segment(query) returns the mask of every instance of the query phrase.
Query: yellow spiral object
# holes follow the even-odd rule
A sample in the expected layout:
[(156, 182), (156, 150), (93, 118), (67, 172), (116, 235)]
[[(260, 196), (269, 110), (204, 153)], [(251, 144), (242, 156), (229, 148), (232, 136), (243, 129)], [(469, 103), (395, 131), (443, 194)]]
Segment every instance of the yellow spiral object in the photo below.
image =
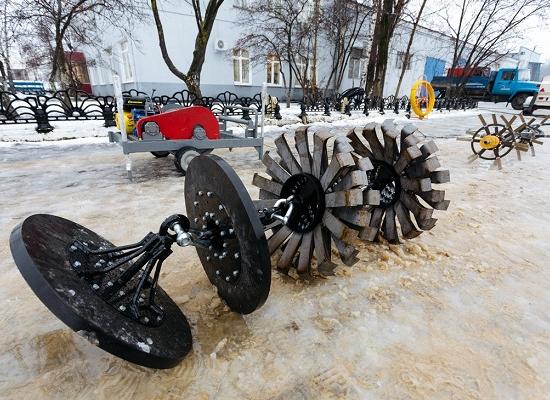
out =
[[(416, 81), (412, 87), (410, 94), (410, 98), (411, 108), (416, 115), (421, 119), (425, 117), (432, 112), (435, 102), (435, 93), (433, 88), (429, 82), (424, 80)], [(427, 106), (425, 110), (423, 111), (420, 105), (422, 98), (417, 98), (417, 92), (420, 87), (425, 87), (428, 93)]]

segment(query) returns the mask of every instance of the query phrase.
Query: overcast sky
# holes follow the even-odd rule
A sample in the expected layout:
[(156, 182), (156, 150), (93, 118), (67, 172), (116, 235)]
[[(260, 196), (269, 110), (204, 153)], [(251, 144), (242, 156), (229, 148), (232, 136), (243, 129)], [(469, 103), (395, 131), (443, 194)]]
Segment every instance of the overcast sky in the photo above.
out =
[[(509, 45), (510, 52), (514, 52), (518, 50), (520, 46), (524, 46), (541, 54), (542, 54), (541, 62), (546, 63), (550, 63), (550, 24), (548, 24), (548, 18), (538, 17), (533, 17), (523, 25), (523, 30), (520, 37)], [(438, 28), (446, 31), (446, 26), (441, 17), (445, 10), (450, 13), (449, 17), (452, 19), (454, 15), (458, 18), (458, 4), (462, 1), (452, 0), (443, 0), (437, 1), (428, 0), (423, 16), (423, 24), (437, 30)], [(421, 4), (421, 0), (410, 0), (409, 8), (414, 16)]]
[(542, 23), (540, 24), (536, 24), (536, 26), (529, 30), (526, 36), (528, 39), (526, 40), (524, 45), (529, 48), (535, 47), (535, 51), (542, 54), (542, 62), (550, 62), (550, 25)]

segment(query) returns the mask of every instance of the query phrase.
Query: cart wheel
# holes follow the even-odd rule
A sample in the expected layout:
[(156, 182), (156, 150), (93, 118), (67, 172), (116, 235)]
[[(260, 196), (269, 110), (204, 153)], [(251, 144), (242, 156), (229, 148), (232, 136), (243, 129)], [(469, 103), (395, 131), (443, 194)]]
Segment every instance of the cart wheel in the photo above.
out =
[(162, 158), (166, 157), (171, 153), (167, 151), (158, 151), (156, 152), (151, 152), (151, 154), (157, 158)]
[(177, 170), (181, 172), (185, 176), (188, 166), (192, 159), (201, 154), (197, 149), (193, 148), (182, 148), (176, 152), (174, 162)]

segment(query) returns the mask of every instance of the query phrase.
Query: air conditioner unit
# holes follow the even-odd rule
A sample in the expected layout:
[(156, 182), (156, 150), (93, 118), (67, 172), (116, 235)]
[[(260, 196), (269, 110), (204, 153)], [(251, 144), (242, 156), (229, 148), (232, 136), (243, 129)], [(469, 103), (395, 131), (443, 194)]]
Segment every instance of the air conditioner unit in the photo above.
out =
[(218, 38), (217, 37), (214, 41), (214, 47), (216, 51), (224, 51), (227, 49), (227, 45), (224, 39)]

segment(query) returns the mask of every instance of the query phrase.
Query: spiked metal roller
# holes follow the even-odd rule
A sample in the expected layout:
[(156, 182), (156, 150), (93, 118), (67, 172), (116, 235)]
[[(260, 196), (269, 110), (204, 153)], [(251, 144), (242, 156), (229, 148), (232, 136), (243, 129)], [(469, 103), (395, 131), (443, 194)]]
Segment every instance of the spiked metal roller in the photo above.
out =
[(438, 189), (435, 185), (446, 183), (450, 180), (449, 171), (440, 169), (441, 165), (436, 155), (438, 149), (433, 140), (427, 140), (417, 134), (417, 128), (409, 123), (399, 131), (391, 120), (387, 120), (381, 125), (372, 123), (362, 128), (354, 129), (347, 135), (357, 155), (370, 161), (372, 167), (367, 170), (368, 180), (367, 190), (379, 191), (380, 195), (379, 202), (369, 201), (372, 197), (366, 196), (364, 204), (370, 215), (367, 222), (359, 225), (359, 239), (374, 241), (380, 234), (391, 243), (399, 243), (399, 229), (403, 239), (411, 239), (434, 227), (437, 219), (433, 218), (433, 210), (447, 210), (450, 201), (445, 200), (445, 191)]

